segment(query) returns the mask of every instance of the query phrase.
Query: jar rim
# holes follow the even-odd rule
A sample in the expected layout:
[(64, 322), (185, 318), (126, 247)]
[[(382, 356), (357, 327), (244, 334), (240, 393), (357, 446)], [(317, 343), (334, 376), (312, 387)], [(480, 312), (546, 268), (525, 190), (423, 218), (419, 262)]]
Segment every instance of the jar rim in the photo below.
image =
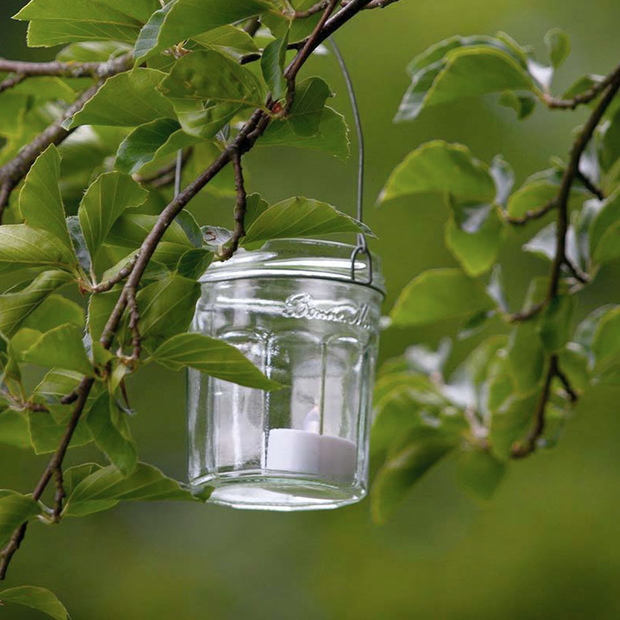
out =
[[(239, 249), (229, 261), (212, 263), (198, 281), (205, 283), (236, 279), (244, 279), (264, 277), (300, 277), (341, 281), (356, 285), (370, 287), (385, 296), (385, 279), (381, 271), (381, 262), (379, 257), (370, 251), (368, 255), (359, 253), (355, 260), (355, 280), (351, 279), (352, 256), (357, 246), (344, 243), (314, 239), (286, 238), (267, 241), (259, 250)], [(369, 267), (368, 256), (372, 257), (372, 281), (369, 282), (370, 271)]]

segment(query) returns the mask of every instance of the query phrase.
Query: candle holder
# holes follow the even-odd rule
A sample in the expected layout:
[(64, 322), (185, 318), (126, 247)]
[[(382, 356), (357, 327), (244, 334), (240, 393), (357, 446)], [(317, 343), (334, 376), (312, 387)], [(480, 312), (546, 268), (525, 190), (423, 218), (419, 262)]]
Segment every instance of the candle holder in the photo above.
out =
[[(201, 279), (203, 293), (198, 303), (192, 329), (235, 345), (269, 377), (282, 385), (282, 389), (269, 392), (243, 387), (190, 370), (188, 382), (190, 452), (189, 477), (192, 487), (214, 486), (211, 501), (233, 507), (290, 511), (333, 508), (358, 501), (366, 494), (368, 471), (368, 441), (381, 303), (384, 295), (384, 283), (377, 258), (351, 245), (300, 239), (270, 241), (259, 251), (238, 251), (230, 261), (213, 264)], [(355, 279), (351, 279), (352, 259)]]

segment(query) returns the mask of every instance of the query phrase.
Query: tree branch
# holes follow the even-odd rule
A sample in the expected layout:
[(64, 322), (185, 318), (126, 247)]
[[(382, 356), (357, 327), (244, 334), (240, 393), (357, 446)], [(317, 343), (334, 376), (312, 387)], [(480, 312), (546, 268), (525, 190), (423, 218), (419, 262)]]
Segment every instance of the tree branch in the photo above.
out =
[(572, 98), (568, 99), (555, 98), (549, 94), (543, 95), (543, 101), (550, 109), (568, 109), (573, 110), (580, 105), (589, 103), (597, 97), (613, 82), (615, 78), (620, 72), (620, 65), (619, 65), (602, 80), (594, 85), (589, 89), (579, 94)]
[[(554, 202), (558, 210), (556, 244), (556, 252), (552, 266), (549, 286), (545, 300), (527, 312), (512, 316), (524, 320), (533, 316), (551, 303), (558, 293), (563, 265), (567, 265), (575, 277), (584, 283), (588, 281), (587, 274), (582, 274), (566, 255), (566, 240), (569, 227), (569, 198), (573, 183), (580, 176), (579, 165), (582, 156), (605, 112), (620, 89), (620, 66), (603, 81), (606, 85), (606, 89), (603, 93), (599, 102), (587, 120), (574, 143), (570, 153), (569, 162), (564, 171), (558, 194)], [(538, 440), (542, 436), (545, 426), (545, 412), (551, 392), (551, 385), (554, 377), (559, 377), (571, 401), (577, 401), (577, 393), (573, 390), (567, 377), (560, 369), (558, 355), (552, 354), (549, 361), (549, 366), (534, 414), (534, 425), (524, 442), (513, 445), (511, 456), (516, 459), (529, 455), (536, 450)]]
[[(151, 258), (166, 231), (183, 208), (230, 162), (236, 154), (241, 155), (251, 149), (267, 127), (271, 119), (269, 114), (258, 108), (243, 126), (231, 144), (219, 155), (215, 161), (168, 204), (161, 213), (156, 223), (142, 244), (135, 264), (101, 335), (100, 342), (104, 348), (109, 349), (124, 312), (130, 302), (131, 292), (136, 290)], [(84, 377), (77, 390), (78, 395), (73, 412), (60, 445), (50, 461), (33, 494), (34, 500), (39, 500), (57, 468), (61, 466), (70, 442), (79, 421), (94, 382), (94, 378)], [(347, 6), (325, 22), (321, 30), (315, 30), (304, 47), (298, 53), (292, 64), (295, 75), (316, 47), (331, 34), (347, 22), (368, 4), (370, 0), (353, 0)], [(11, 560), (24, 538), (27, 526), (27, 522), (16, 529), (10, 541), (1, 554), (0, 569), (0, 580), (4, 578)], [(302, 54), (303, 62), (297, 60)]]
[[(79, 387), (79, 394), (72, 415), (59, 446), (50, 461), (35, 489), (32, 496), (35, 501), (39, 501), (48, 485), (54, 474), (61, 466), (85, 404), (95, 379), (88, 377), (83, 377)], [(16, 529), (7, 545), (0, 554), (0, 581), (5, 578), (8, 567), (13, 556), (18, 549), (26, 533), (27, 522)]]

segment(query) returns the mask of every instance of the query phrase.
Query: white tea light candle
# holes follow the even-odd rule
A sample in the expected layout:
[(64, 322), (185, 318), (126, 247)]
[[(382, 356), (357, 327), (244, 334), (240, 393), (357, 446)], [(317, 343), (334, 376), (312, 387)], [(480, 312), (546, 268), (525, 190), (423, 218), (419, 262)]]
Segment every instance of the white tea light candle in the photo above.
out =
[(338, 437), (319, 434), (320, 422), (320, 414), (316, 405), (307, 415), (304, 421), (303, 430), (295, 429), (272, 429), (269, 434), (267, 453), (267, 469), (279, 471), (317, 475), (330, 479), (344, 482), (351, 481), (355, 475), (357, 463), (356, 453), (358, 448), (355, 443), (349, 440)]

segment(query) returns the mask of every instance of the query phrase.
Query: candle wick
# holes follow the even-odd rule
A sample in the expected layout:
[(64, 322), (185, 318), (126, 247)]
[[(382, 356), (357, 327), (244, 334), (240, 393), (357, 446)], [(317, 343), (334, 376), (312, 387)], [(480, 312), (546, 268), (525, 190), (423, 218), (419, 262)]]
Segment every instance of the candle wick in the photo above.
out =
[(304, 420), (303, 426), (303, 430), (309, 432), (316, 433), (318, 434), (320, 430), (320, 412), (316, 404), (307, 414)]

